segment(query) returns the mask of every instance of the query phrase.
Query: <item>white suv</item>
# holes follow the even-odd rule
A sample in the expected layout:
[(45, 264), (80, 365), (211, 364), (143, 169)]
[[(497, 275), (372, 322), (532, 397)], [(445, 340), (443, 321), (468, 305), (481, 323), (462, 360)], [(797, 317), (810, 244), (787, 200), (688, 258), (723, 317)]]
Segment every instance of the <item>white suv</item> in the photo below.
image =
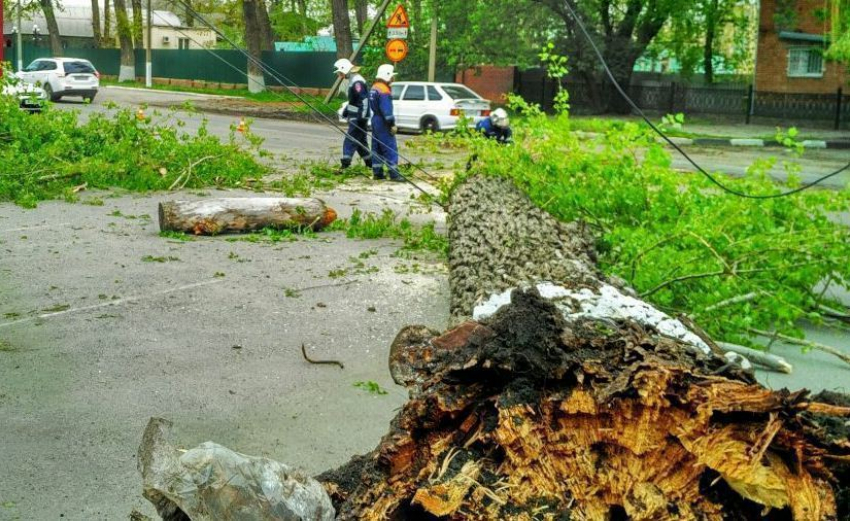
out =
[(42, 87), (50, 101), (56, 101), (65, 96), (79, 96), (90, 102), (94, 100), (99, 87), (99, 74), (91, 62), (83, 59), (67, 58), (42, 58), (34, 61), (17, 74), (25, 82)]
[[(464, 85), (455, 83), (427, 82), (401, 82), (392, 83), (393, 108), (398, 129), (429, 131), (451, 130), (455, 128), (461, 115), (466, 117), (470, 126), (490, 115), (490, 101), (483, 98)], [(346, 104), (344, 103), (338, 113), (341, 119)]]

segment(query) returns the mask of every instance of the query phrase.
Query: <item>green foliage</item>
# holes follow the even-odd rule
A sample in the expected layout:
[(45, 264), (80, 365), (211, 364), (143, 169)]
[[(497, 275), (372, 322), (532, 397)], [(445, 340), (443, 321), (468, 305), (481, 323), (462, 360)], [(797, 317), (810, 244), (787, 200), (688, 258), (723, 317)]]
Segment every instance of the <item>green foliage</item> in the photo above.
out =
[(363, 213), (359, 209), (355, 209), (350, 220), (339, 220), (332, 225), (331, 229), (345, 231), (347, 238), (367, 239), (388, 238), (401, 239), (404, 244), (400, 253), (404, 254), (416, 251), (426, 251), (436, 253), (444, 258), (448, 252), (448, 241), (446, 236), (436, 231), (435, 224), (431, 222), (419, 227), (415, 226), (406, 218), (396, 222), (397, 215), (387, 208), (379, 215), (372, 213)]
[(33, 207), (41, 200), (61, 197), (74, 200), (73, 187), (85, 184), (91, 189), (122, 188), (133, 191), (165, 190), (184, 187), (196, 188), (210, 185), (232, 187), (241, 186), (247, 180), (259, 179), (267, 173), (267, 168), (258, 163), (250, 152), (259, 146), (260, 140), (232, 132), (226, 141), (210, 135), (205, 120), (194, 135), (184, 131), (175, 111), (170, 112), (162, 123), (154, 123), (150, 117), (140, 120), (132, 110), (112, 107), (108, 113), (92, 113), (83, 121), (76, 111), (54, 110), (48, 106), (42, 114), (31, 115), (20, 110), (13, 99), (0, 96), (0, 201), (13, 201), (22, 206)]
[[(533, 116), (516, 122), (514, 128), (518, 146), (504, 148), (480, 140), (470, 145), (480, 158), (470, 172), (458, 172), (455, 182), (475, 173), (512, 178), (533, 200), (562, 221), (584, 220), (596, 234), (600, 266), (606, 273), (623, 278), (650, 302), (672, 315), (689, 314), (716, 339), (746, 344), (748, 328), (775, 330), (799, 337), (799, 319), (821, 321), (818, 304), (837, 305), (826, 301), (818, 286), (825, 281), (847, 288), (850, 284), (850, 229), (836, 222), (834, 214), (850, 211), (850, 190), (808, 190), (793, 196), (767, 200), (744, 199), (722, 192), (701, 175), (676, 173), (671, 167), (671, 156), (644, 127), (627, 122), (594, 140), (580, 140), (572, 131), (568, 119)], [(799, 184), (796, 165), (785, 164), (789, 177), (786, 188), (779, 186), (767, 175), (776, 160), (761, 160), (752, 165), (744, 178), (731, 178), (718, 174), (724, 183), (739, 191), (754, 194), (772, 194)], [(745, 295), (753, 297), (731, 303), (731, 299)], [(795, 131), (784, 136), (794, 142)]]
[(320, 22), (310, 18), (302, 16), (298, 13), (273, 9), (270, 13), (270, 21), (277, 38), (281, 41), (300, 41), (306, 36), (315, 35), (321, 26)]
[(353, 384), (353, 386), (365, 391), (371, 394), (380, 395), (387, 395), (389, 392), (382, 388), (377, 382), (371, 381), (360, 381)]
[(685, 121), (685, 117), (683, 113), (678, 113), (676, 114), (668, 114), (663, 117), (659, 128), (664, 131), (675, 130), (683, 130), (684, 125)]

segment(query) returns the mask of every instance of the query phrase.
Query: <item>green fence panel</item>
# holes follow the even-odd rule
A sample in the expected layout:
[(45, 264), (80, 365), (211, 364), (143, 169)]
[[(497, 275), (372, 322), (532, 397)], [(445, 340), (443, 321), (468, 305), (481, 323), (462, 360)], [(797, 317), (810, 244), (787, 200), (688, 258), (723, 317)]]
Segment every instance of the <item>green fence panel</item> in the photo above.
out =
[[(333, 63), (337, 60), (336, 53), (330, 52), (276, 52), (268, 51), (263, 53), (263, 62), (269, 66), (286, 86), (294, 86), (314, 88), (330, 88), (333, 84), (335, 79)], [(268, 85), (280, 85), (279, 81), (266, 73), (265, 80)]]
[[(152, 51), (152, 73), (154, 77), (214, 82), (247, 84), (246, 73), (247, 57), (237, 50), (224, 50), (170, 49)], [(265, 51), (262, 56), (263, 63), (270, 68), (273, 74), (265, 73), (266, 85), (279, 85), (315, 88), (329, 88), (334, 82), (333, 65), (337, 54), (330, 52), (283, 52)], [(114, 76), (118, 75), (120, 66), (120, 49), (66, 48), (65, 56), (90, 60), (101, 74)], [(23, 43), (23, 61), (25, 66), (35, 59), (52, 56), (48, 47), (36, 47), (31, 44)], [(138, 48), (135, 52), (136, 77), (145, 77), (145, 51)], [(10, 60), (14, 63), (16, 50), (14, 46), (7, 50)]]

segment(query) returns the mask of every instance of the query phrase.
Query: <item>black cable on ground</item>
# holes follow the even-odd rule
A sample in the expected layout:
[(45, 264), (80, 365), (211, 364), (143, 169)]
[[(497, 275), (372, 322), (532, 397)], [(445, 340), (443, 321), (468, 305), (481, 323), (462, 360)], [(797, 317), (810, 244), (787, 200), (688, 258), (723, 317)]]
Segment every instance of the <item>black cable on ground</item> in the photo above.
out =
[(743, 193), (726, 186), (695, 162), (686, 152), (655, 126), (640, 108), (629, 96), (620, 85), (609, 68), (602, 54), (596, 45), (580, 17), (573, 8), (569, 0), (565, 0), (564, 5), (577, 24), (599, 60), (606, 74), (618, 92), (648, 125), (662, 138), (677, 151), (704, 176), (721, 189), (733, 195), (744, 198), (757, 199), (773, 199), (792, 195), (813, 187), (849, 169), (850, 163), (831, 173), (823, 176), (810, 183), (788, 191), (770, 195), (756, 195)]

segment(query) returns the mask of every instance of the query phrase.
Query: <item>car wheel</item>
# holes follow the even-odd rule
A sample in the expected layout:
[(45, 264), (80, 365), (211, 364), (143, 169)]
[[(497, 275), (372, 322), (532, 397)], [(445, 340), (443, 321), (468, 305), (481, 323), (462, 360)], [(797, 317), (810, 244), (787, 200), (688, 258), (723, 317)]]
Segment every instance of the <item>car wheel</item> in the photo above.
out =
[(421, 120), (420, 125), (420, 129), (424, 132), (429, 132), (434, 133), (439, 131), (440, 129), (438, 121), (432, 117), (426, 117)]
[(47, 98), (51, 101), (56, 101), (60, 98), (54, 94), (51, 86), (49, 83), (45, 83), (43, 87), (42, 87), (45, 93)]
[(92, 95), (84, 96), (83, 99), (86, 102), (90, 104), (94, 102), (95, 96), (93, 93)]

